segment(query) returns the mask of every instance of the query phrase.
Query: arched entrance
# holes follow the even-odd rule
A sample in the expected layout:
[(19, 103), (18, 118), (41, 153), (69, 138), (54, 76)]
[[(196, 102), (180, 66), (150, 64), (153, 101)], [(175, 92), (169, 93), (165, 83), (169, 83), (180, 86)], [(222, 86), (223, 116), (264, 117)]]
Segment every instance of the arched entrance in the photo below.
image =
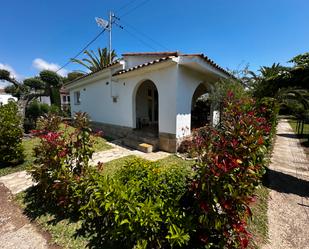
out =
[(135, 103), (136, 125), (136, 129), (142, 130), (146, 132), (158, 134), (158, 116), (159, 112), (158, 103), (158, 92), (156, 87), (154, 83), (149, 80), (145, 80), (147, 81), (142, 82), (138, 88), (136, 92)]
[(206, 86), (204, 84), (200, 84), (196, 89), (194, 93), (192, 98), (191, 111), (191, 129), (193, 129), (198, 128), (210, 123), (211, 121), (211, 102), (209, 98), (210, 93)]

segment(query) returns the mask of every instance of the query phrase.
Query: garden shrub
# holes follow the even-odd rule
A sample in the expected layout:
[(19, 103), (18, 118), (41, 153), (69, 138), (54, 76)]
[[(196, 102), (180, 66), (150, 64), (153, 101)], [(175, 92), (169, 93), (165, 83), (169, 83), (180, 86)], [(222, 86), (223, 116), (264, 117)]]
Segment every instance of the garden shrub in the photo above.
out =
[(7, 163), (11, 164), (11, 163), (15, 164), (20, 162), (24, 159), (22, 143), (23, 132), (22, 125), (22, 120), (19, 114), (18, 107), (16, 103), (11, 100), (8, 104), (4, 105), (0, 105), (0, 163)]
[(191, 183), (191, 199), (188, 206), (188, 212), (192, 213), (195, 218), (193, 222), (196, 226), (196, 232), (191, 233), (191, 240), (193, 248), (246, 248), (250, 239), (250, 235), (246, 229), (246, 222), (251, 215), (251, 211), (249, 205), (254, 199), (254, 191), (261, 181), (262, 176), (265, 172), (264, 165), (265, 165), (266, 143), (270, 138), (270, 134), (272, 130), (272, 121), (265, 118), (272, 113), (262, 104), (256, 104), (252, 99), (248, 98), (235, 99), (233, 93), (229, 92), (225, 102), (222, 117), (220, 128), (216, 129), (208, 126), (197, 130), (193, 138), (193, 144), (199, 156), (199, 162), (195, 165), (196, 173), (196, 177)]
[(182, 141), (179, 146), (177, 150), (180, 153), (189, 153), (189, 152), (192, 147), (192, 140), (190, 139), (186, 139)]
[(24, 124), (25, 130), (28, 131), (35, 128), (36, 127), (36, 123), (39, 117), (43, 116), (50, 113), (52, 114), (59, 115), (60, 113), (60, 109), (55, 105), (49, 105), (45, 103), (41, 103), (37, 100), (33, 100), (27, 107), (26, 112), (26, 118)]
[(91, 138), (91, 130), (89, 127), (89, 121), (87, 115), (84, 113), (78, 113), (74, 116), (73, 120), (75, 128), (73, 132), (65, 130), (60, 132), (59, 127), (61, 122), (61, 118), (50, 113), (47, 117), (42, 117), (38, 122), (38, 130), (33, 131), (40, 139), (40, 143), (34, 150), (36, 159), (34, 164), (29, 169), (30, 172), (34, 181), (38, 183), (38, 187), (42, 193), (42, 197), (49, 201), (53, 201), (60, 207), (71, 208), (73, 200), (71, 197), (72, 188), (77, 180), (86, 173), (89, 167), (89, 161), (91, 158), (94, 151), (92, 147), (93, 141)]
[(186, 178), (188, 174), (188, 170), (176, 165), (168, 167), (160, 167), (155, 163), (139, 159), (128, 161), (125, 166), (112, 177), (96, 174), (92, 174), (90, 182), (86, 178), (81, 182), (86, 181), (84, 191), (80, 191), (80, 199), (87, 195), (88, 199), (82, 206), (81, 209), (84, 230), (90, 234), (95, 231), (95, 240), (100, 246), (104, 246), (113, 244), (127, 248), (168, 248), (186, 245), (189, 239), (188, 230), (189, 232), (188, 219), (185, 215), (184, 210), (179, 206), (179, 202), (186, 190)]

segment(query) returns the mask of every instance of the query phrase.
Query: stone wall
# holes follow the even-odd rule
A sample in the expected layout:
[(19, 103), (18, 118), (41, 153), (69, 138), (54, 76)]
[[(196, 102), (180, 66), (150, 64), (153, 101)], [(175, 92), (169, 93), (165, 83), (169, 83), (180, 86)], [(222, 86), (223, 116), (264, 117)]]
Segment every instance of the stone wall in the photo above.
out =
[(103, 131), (104, 136), (110, 137), (114, 139), (124, 138), (125, 137), (130, 133), (132, 132), (132, 128), (130, 127), (121, 126), (97, 122), (92, 121), (91, 124), (92, 128), (97, 129), (99, 129)]
[(165, 133), (160, 132), (159, 135), (159, 149), (163, 151), (172, 152), (170, 153), (175, 153), (177, 149), (177, 141), (176, 136), (175, 134)]

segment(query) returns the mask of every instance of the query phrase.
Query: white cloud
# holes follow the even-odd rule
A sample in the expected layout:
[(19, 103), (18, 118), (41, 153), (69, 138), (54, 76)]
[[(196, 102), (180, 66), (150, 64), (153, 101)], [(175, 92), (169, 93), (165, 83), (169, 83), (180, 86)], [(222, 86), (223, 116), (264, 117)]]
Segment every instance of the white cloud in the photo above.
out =
[[(12, 77), (19, 81), (23, 80), (23, 77), (21, 75), (17, 74), (13, 67), (9, 66), (11, 65), (0, 63), (0, 69), (2, 69), (6, 70), (10, 72), (11, 76)], [(11, 84), (12, 83), (9, 83), (5, 81), (0, 81), (0, 86), (1, 88)]]
[(58, 70), (60, 69), (60, 67), (59, 65), (54, 63), (50, 63), (40, 58), (35, 58), (37, 59), (33, 60), (33, 64), (32, 62), (33, 67), (40, 71), (45, 70), (55, 71), (59, 70), (58, 73), (58, 74), (62, 76), (66, 76), (68, 73), (69, 72), (65, 69)]

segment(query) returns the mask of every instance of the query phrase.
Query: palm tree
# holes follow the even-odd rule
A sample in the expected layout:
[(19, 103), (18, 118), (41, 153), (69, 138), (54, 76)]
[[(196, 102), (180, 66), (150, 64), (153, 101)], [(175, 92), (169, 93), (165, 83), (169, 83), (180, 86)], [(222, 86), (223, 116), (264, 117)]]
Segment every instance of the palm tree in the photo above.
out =
[(284, 88), (279, 90), (276, 97), (276, 98), (281, 106), (285, 106), (293, 111), (295, 116), (307, 116), (309, 113), (308, 114), (309, 106), (309, 94), (308, 90), (304, 89), (290, 88)]
[[(77, 63), (85, 67), (92, 72), (95, 72), (100, 70), (104, 68), (109, 64), (110, 60), (110, 55), (107, 49), (108, 48), (98, 48), (98, 50), (97, 55), (93, 50), (87, 51), (89, 50), (85, 50), (84, 53), (89, 57), (80, 60), (78, 59), (71, 59), (72, 62)], [(112, 50), (111, 57), (111, 61), (113, 62), (116, 58), (116, 54), (114, 50)]]

